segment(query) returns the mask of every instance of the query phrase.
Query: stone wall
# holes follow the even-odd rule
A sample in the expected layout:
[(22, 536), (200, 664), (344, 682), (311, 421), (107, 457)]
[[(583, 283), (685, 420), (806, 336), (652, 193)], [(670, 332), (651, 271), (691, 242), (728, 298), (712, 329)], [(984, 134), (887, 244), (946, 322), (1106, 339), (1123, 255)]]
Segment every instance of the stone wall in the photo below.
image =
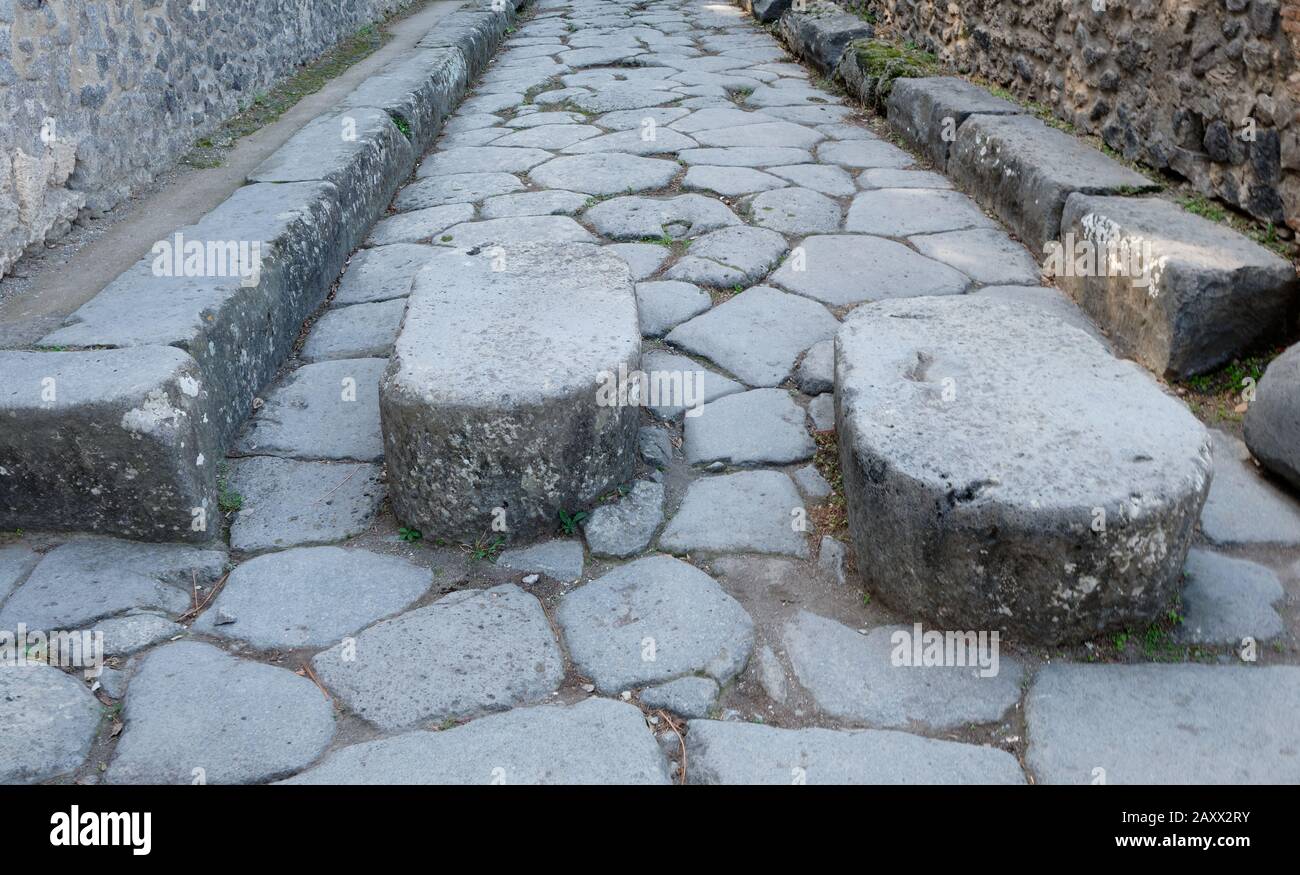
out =
[(245, 106), (252, 97), (367, 24), (410, 4), (414, 0), (0, 0), (0, 277), (5, 274), (26, 247), (63, 235), (81, 210), (102, 211), (111, 208), (176, 161), (198, 139)]
[(1124, 156), (1184, 177), (1203, 193), (1215, 196), (1258, 218), (1300, 228), (1300, 80), (1296, 60), (1300, 39), (1300, 0), (866, 0), (885, 34), (917, 43), (965, 73), (978, 75), (1022, 97), (1045, 104), (1060, 118), (1100, 137)]

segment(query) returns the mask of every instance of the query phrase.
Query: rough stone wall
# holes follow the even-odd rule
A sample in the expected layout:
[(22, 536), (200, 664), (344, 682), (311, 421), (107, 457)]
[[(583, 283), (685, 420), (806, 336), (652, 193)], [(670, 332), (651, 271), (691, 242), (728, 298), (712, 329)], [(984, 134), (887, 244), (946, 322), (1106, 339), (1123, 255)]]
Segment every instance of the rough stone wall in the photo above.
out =
[(0, 0), (0, 276), (4, 275), (27, 246), (63, 235), (80, 210), (102, 211), (111, 208), (176, 161), (197, 140), (247, 104), (252, 97), (363, 26), (410, 4), (414, 0)]
[(873, 0), (869, 4), (887, 33), (916, 42), (963, 72), (977, 74), (1025, 98), (1048, 105), (1057, 116), (1102, 139), (1126, 157), (1185, 177), (1201, 192), (1221, 198), (1260, 219), (1300, 227), (1300, 75), (1295, 64), (1300, 41), (1300, 0)]

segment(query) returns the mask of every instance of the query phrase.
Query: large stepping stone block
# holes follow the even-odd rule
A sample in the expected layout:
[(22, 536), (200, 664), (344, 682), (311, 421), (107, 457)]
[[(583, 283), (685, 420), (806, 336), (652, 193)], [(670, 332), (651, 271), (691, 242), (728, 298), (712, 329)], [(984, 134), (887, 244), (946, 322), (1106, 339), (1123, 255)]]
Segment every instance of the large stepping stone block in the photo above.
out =
[[(1277, 328), (1296, 301), (1300, 287), (1292, 264), (1229, 228), (1186, 212), (1172, 202), (1156, 198), (1098, 197), (1076, 194), (1068, 198), (1061, 223), (1062, 239), (1068, 243), (1056, 265), (1057, 281), (1112, 338), (1120, 352), (1136, 359), (1160, 375), (1184, 378), (1219, 367)], [(1089, 258), (1079, 269), (1080, 254)]]
[(1066, 784), (1212, 784), (1294, 784), (1300, 782), (1300, 722), (1294, 718), (1300, 708), (1300, 667), (1284, 666), (1131, 665), (1060, 665), (1041, 668), (1025, 700), (1028, 746), (1026, 761), (1039, 783)]
[(209, 395), (196, 362), (181, 349), (148, 345), (130, 349), (75, 352), (0, 352), (0, 370), (4, 375), (0, 395), (0, 529), (69, 529), (119, 535), (144, 540), (210, 541), (218, 531), (216, 474), (219, 446), (209, 422)]
[(398, 518), (430, 534), (473, 541), (503, 517), (511, 539), (534, 538), (555, 526), (558, 511), (587, 507), (614, 485), (632, 479), (639, 411), (635, 403), (621, 403), (613, 387), (621, 374), (633, 375), (640, 362), (640, 333), (633, 284), (625, 261), (591, 244), (522, 244), (477, 252), (457, 251), (432, 259), (415, 281), (404, 324), (379, 391), (391, 500)]
[(1030, 642), (1053, 643), (1086, 638), (1114, 628), (1144, 625), (1167, 609), (1178, 590), (1183, 563), (1209, 487), (1212, 467), (1208, 432), (1182, 405), (1164, 393), (1138, 365), (1113, 358), (1098, 341), (1042, 310), (989, 299), (919, 298), (866, 305), (853, 312), (836, 339), (836, 397), (841, 461), (851, 531), (866, 586), (903, 613), (949, 629), (999, 630)]
[(1018, 105), (994, 96), (986, 89), (959, 77), (937, 76), (913, 78), (900, 78), (895, 80), (887, 100), (887, 116), (891, 125), (907, 143), (930, 157), (939, 171), (946, 169), (950, 149), (958, 128), (973, 114), (1000, 115), (1018, 115), (1024, 112)]
[(1255, 400), (1250, 405), (1244, 420), (1244, 435), (1246, 444), (1263, 465), (1286, 480), (1296, 489), (1300, 489), (1300, 344), (1296, 344), (1272, 361), (1258, 384)]
[(1065, 200), (1074, 192), (1103, 195), (1151, 191), (1158, 187), (1145, 177), (1111, 159), (1072, 136), (1048, 126), (1036, 118), (1025, 115), (972, 115), (960, 126), (945, 169), (958, 185), (1008, 225), (1035, 255), (1045, 252), (1046, 245), (1059, 237)]

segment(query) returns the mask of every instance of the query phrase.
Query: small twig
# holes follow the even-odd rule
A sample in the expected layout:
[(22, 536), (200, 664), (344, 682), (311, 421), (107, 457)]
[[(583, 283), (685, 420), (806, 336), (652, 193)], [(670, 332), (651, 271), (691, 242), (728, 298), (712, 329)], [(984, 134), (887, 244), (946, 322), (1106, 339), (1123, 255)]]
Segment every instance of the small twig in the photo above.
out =
[(307, 675), (319, 688), (327, 701), (332, 703), (332, 699), (327, 690), (319, 680), (312, 670), (308, 662), (303, 662), (303, 668)]
[(678, 735), (681, 753), (681, 773), (680, 782), (683, 786), (686, 782), (687, 760), (687, 754), (684, 739), (684, 735), (679, 727), (668, 714), (665, 710), (659, 709), (654, 713), (662, 718), (673, 731)]
[(225, 584), (229, 576), (230, 572), (226, 572), (210, 590), (207, 596), (200, 605), (197, 602), (197, 591), (195, 595), (196, 605), (178, 618), (178, 622), (185, 622), (193, 619), (207, 607)]
[(354, 475), (365, 467), (364, 465), (359, 465), (341, 481), (324, 495), (313, 502), (313, 506), (328, 498), (343, 485), (347, 483)]

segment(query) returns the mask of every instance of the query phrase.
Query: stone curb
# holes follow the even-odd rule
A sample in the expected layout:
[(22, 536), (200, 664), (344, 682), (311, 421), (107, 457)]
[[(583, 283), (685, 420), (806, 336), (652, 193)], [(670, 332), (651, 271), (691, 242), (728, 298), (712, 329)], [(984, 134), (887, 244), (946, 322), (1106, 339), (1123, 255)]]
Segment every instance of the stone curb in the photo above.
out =
[(780, 15), (778, 26), (779, 34), (793, 52), (827, 73), (832, 73), (836, 68), (848, 44), (854, 40), (871, 38), (874, 33), (872, 27), (863, 20), (842, 10), (839, 6), (825, 0), (812, 0), (805, 11), (796, 11), (792, 8)]
[[(215, 513), (217, 464), (252, 408), (253, 400), (290, 355), (303, 323), (320, 306), (346, 262), (442, 128), (444, 120), (488, 62), (527, 0), (486, 1), (444, 17), (416, 46), (355, 89), (338, 108), (311, 121), (250, 174), (248, 183), (197, 223), (179, 230), (71, 315), (65, 325), (43, 338), (39, 347), (74, 348), (66, 352), (0, 351), (0, 372), (21, 375), (0, 398), (0, 415), (7, 425), (0, 440), (0, 523), (4, 528), (35, 527), (114, 534), (143, 539), (209, 540), (205, 527), (192, 528), (192, 517)], [(127, 423), (132, 416), (155, 429), (147, 434)], [(196, 243), (203, 263), (184, 263)]]

